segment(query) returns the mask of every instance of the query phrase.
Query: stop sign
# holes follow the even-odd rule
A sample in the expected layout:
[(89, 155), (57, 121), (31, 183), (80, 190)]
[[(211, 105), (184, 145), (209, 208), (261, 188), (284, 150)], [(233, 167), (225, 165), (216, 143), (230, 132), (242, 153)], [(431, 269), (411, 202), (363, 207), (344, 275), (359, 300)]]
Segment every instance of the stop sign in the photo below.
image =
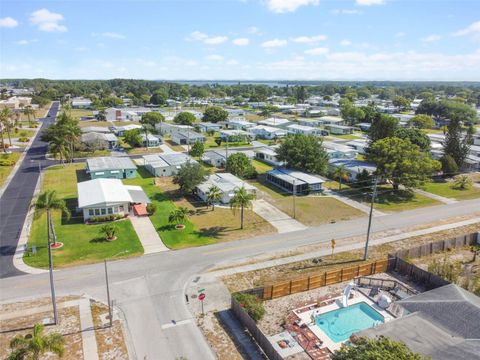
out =
[(198, 295), (198, 299), (201, 301), (203, 301), (205, 298), (206, 297), (204, 293), (202, 293)]

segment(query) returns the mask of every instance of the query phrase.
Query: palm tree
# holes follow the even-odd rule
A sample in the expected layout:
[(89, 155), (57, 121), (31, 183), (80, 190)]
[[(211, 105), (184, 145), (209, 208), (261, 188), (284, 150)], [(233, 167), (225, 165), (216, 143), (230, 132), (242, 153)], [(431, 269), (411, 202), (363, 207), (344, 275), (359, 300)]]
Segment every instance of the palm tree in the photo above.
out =
[(69, 158), (69, 154), (68, 145), (65, 139), (63, 138), (58, 137), (49, 142), (49, 150), (54, 157), (55, 158), (59, 158), (62, 164), (64, 164), (64, 160)]
[[(9, 108), (5, 108), (0, 111), (0, 123), (2, 124), (2, 128), (6, 130), (8, 135), (10, 146), (12, 146), (12, 144), (10, 130), (11, 125), (10, 120), (12, 114), (10, 109)], [(2, 136), (2, 143), (3, 141), (3, 134)]]
[(341, 190), (342, 184), (342, 180), (348, 177), (349, 173), (344, 165), (343, 165), (336, 167), (333, 171), (332, 175), (334, 179), (338, 179), (339, 183), (339, 190)]
[(174, 223), (178, 225), (179, 225), (187, 220), (189, 211), (187, 208), (183, 207), (179, 207), (178, 209), (175, 209), (170, 212), (168, 220), (170, 223)]
[(44, 325), (40, 324), (34, 324), (33, 333), (25, 336), (19, 335), (15, 336), (10, 342), (10, 347), (12, 350), (11, 354), (7, 357), (7, 360), (38, 360), (45, 352), (52, 352), (60, 357), (64, 354), (64, 346), (65, 340), (61, 334), (54, 332), (47, 335), (43, 335)]
[(39, 196), (35, 204), (36, 209), (39, 215), (46, 210), (47, 214), (48, 242), (49, 246), (51, 242), (50, 240), (52, 236), (54, 240), (54, 248), (56, 244), (56, 236), (51, 216), (51, 211), (59, 210), (69, 219), (71, 215), (70, 212), (65, 203), (64, 200), (58, 198), (55, 190), (47, 190), (39, 195)]
[(216, 201), (217, 202), (221, 199), (222, 195), (222, 193), (219, 187), (215, 185), (214, 185), (208, 190), (207, 195), (207, 204), (210, 205), (211, 203), (212, 207), (212, 212), (214, 209)]
[(463, 174), (461, 175), (454, 176), (456, 177), (454, 179), (454, 183), (453, 187), (457, 189), (464, 190), (468, 189), (472, 186), (473, 182), (470, 176)]
[(23, 112), (26, 116), (27, 114), (27, 118), (30, 124), (31, 121), (31, 116), (35, 117), (35, 110), (30, 106), (24, 107)]
[(244, 208), (252, 208), (252, 202), (256, 197), (254, 193), (248, 193), (244, 186), (241, 187), (234, 190), (234, 195), (230, 201), (230, 208), (234, 211), (239, 208), (241, 209), (241, 229), (245, 228), (244, 227)]
[(100, 229), (101, 234), (103, 234), (107, 240), (111, 240), (115, 239), (115, 235), (118, 229), (117, 228), (115, 225), (107, 223), (108, 224), (104, 224)]

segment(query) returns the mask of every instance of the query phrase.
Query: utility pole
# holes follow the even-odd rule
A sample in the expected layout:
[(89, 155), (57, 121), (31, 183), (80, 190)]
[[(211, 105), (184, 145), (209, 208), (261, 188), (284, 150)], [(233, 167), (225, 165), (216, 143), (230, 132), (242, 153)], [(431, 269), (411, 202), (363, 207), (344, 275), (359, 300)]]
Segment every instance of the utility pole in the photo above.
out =
[(293, 218), (296, 219), (296, 201), (296, 179), (293, 179)]
[(370, 237), (372, 219), (373, 211), (373, 207), (377, 192), (378, 177), (375, 177), (373, 193), (372, 195), (371, 202), (369, 217), (367, 233), (367, 237), (365, 247), (363, 260), (366, 261), (368, 257), (368, 248)]
[(112, 327), (113, 317), (112, 313), (110, 296), (109, 285), (108, 275), (107, 266), (107, 261), (105, 260), (104, 259), (105, 277), (106, 282), (107, 298), (108, 303), (109, 319), (109, 326)]
[(58, 323), (58, 314), (56, 302), (55, 287), (54, 288), (53, 267), (53, 259), (51, 245), (51, 236), (52, 238), (51, 229), (51, 224), (52, 226), (50, 210), (47, 210), (48, 232), (48, 245), (49, 267), (49, 275), (51, 291), (52, 304), (53, 308), (54, 318), (54, 324), (57, 325)]
[(187, 141), (188, 153), (190, 153), (190, 129), (188, 129), (187, 132)]

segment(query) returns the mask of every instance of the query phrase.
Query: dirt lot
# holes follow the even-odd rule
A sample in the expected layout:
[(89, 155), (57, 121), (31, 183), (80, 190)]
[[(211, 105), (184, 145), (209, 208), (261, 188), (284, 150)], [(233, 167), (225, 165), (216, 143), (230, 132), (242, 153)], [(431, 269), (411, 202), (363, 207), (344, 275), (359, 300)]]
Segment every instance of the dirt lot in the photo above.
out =
[[(361, 259), (364, 250), (356, 250), (354, 251), (339, 253), (329, 256), (322, 257), (320, 262), (315, 263), (311, 259), (253, 271), (226, 276), (221, 279), (231, 292), (257, 287), (310, 275), (317, 273), (345, 267), (355, 266), (364, 263)], [(369, 248), (369, 261), (384, 259), (388, 253), (404, 248), (406, 248), (433, 241), (447, 239), (455, 237), (461, 234), (465, 234), (480, 231), (480, 224), (476, 224), (453, 229), (415, 237)], [(330, 243), (323, 243), (309, 246), (297, 249), (297, 251), (290, 253), (290, 256), (306, 253), (319, 250), (330, 250)], [(364, 237), (337, 240), (337, 246), (355, 242), (364, 241)], [(373, 238), (380, 238), (387, 235), (377, 234)]]

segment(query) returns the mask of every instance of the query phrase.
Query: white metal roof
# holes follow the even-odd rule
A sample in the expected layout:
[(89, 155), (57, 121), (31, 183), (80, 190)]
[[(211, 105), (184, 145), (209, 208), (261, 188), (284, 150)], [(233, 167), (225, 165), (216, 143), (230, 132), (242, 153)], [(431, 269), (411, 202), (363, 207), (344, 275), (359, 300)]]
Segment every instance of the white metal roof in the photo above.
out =
[(132, 198), (127, 188), (125, 187), (120, 179), (96, 179), (88, 181), (77, 183), (79, 208), (89, 207), (97, 205), (102, 205), (118, 203), (132, 202)]
[(136, 167), (132, 160), (128, 157), (96, 157), (94, 158), (88, 158), (86, 161), (88, 170), (91, 172), (106, 170), (131, 169), (136, 169)]

